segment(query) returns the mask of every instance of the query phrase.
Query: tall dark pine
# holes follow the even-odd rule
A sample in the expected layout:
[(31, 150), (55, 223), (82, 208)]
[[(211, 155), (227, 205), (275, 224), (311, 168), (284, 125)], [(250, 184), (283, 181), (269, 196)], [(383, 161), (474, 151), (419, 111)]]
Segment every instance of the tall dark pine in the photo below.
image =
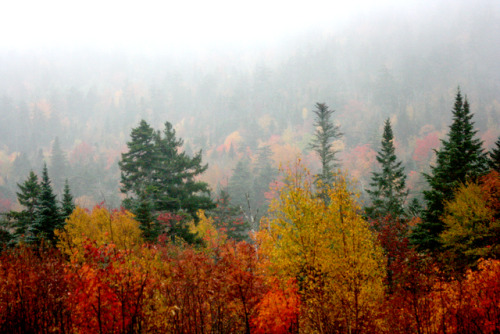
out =
[(172, 211), (179, 210), (184, 210), (193, 215), (200, 209), (211, 209), (214, 205), (210, 197), (210, 190), (207, 183), (195, 180), (196, 178), (207, 170), (208, 164), (202, 164), (202, 150), (199, 151), (191, 157), (181, 150), (184, 140), (176, 138), (176, 133), (171, 123), (166, 122), (163, 136), (157, 135), (155, 142), (156, 145), (154, 166), (155, 170), (156, 197), (157, 201), (156, 205), (158, 210)]
[(475, 179), (488, 171), (488, 162), (487, 157), (483, 150), (481, 141), (474, 136), (478, 133), (474, 129), (474, 124), (471, 120), (474, 115), (470, 113), (468, 99), (463, 100), (460, 89), (457, 93), (453, 110), (453, 122), (450, 128), (447, 140), (442, 140), (442, 148), (436, 151), (436, 164), (431, 167), (431, 173), (424, 175), (430, 185), (430, 190), (424, 191), (424, 199), (426, 203), (426, 208), (423, 213), (423, 221), (416, 228), (411, 237), (411, 241), (425, 251), (433, 251), (440, 249), (439, 236), (445, 227), (441, 219), (445, 202), (453, 199), (454, 190), (462, 183)]
[(490, 168), (500, 173), (500, 137), (499, 137), (496, 143), (496, 145), (489, 154), (489, 164)]
[(17, 192), (18, 202), (25, 208), (20, 212), (11, 212), (10, 215), (15, 219), (14, 232), (14, 236), (18, 241), (26, 237), (30, 227), (34, 224), (36, 216), (36, 209), (41, 189), (37, 175), (32, 171), (30, 171), (29, 175), (25, 182), (18, 185), (20, 192)]
[(36, 217), (34, 222), (30, 229), (30, 234), (26, 241), (37, 243), (42, 239), (50, 242), (54, 241), (54, 229), (62, 228), (63, 223), (56, 199), (56, 196), (53, 192), (50, 180), (48, 176), (48, 171), (45, 163), (42, 174), (42, 180), (40, 184), (40, 194), (36, 208)]
[(68, 169), (68, 163), (65, 155), (60, 146), (58, 137), (56, 137), (53, 143), (51, 151), (51, 158), (50, 165), (51, 177), (53, 184), (53, 188), (56, 193), (60, 194), (63, 190), (64, 185), (64, 181), (67, 175)]
[(66, 179), (65, 181), (62, 200), (61, 205), (61, 217), (62, 221), (64, 221), (71, 215), (75, 208), (74, 200), (69, 187), (68, 180)]
[(310, 147), (314, 151), (319, 155), (322, 167), (321, 173), (317, 176), (324, 184), (331, 185), (334, 181), (334, 170), (337, 160), (335, 156), (338, 151), (334, 149), (333, 144), (334, 141), (342, 136), (338, 126), (335, 126), (332, 122), (331, 117), (334, 111), (329, 109), (327, 105), (323, 103), (317, 103), (313, 111), (316, 116), (314, 124), (316, 128)]
[(122, 154), (122, 158), (119, 164), (121, 171), (121, 192), (127, 195), (127, 199), (124, 202), (125, 208), (132, 209), (132, 201), (140, 196), (146, 196), (145, 193), (152, 192), (153, 182), (153, 174), (154, 172), (153, 163), (155, 159), (155, 132), (146, 121), (142, 120), (137, 128), (132, 129), (131, 136), (131, 141), (127, 143), (128, 148), (128, 152)]
[(155, 212), (167, 211), (171, 212), (184, 211), (194, 216), (198, 209), (209, 209), (213, 207), (208, 184), (195, 179), (209, 167), (202, 164), (202, 152), (200, 151), (191, 157), (181, 150), (183, 139), (177, 139), (175, 131), (170, 123), (166, 121), (164, 132), (154, 131), (143, 119), (137, 128), (133, 129), (131, 134), (132, 140), (128, 144), (129, 152), (122, 154), (122, 159), (119, 163), (122, 177), (121, 191), (126, 194), (127, 198), (124, 202), (125, 207), (134, 212), (141, 223), (145, 236), (149, 239), (154, 239), (157, 225), (151, 222)]
[(405, 183), (406, 177), (401, 161), (397, 161), (393, 139), (393, 133), (389, 118), (385, 122), (383, 137), (381, 144), (381, 149), (378, 153), (376, 158), (381, 167), (381, 172), (372, 172), (372, 182), (370, 183), (371, 189), (367, 191), (371, 198), (373, 205), (365, 209), (367, 214), (370, 218), (378, 218), (390, 215), (394, 218), (398, 218), (404, 216), (404, 204), (408, 194)]

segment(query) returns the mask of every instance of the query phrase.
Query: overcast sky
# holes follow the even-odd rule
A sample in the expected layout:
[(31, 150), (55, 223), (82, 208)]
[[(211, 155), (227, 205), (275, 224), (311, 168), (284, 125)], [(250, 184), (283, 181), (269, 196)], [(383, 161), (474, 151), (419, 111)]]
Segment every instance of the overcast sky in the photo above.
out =
[(227, 0), (176, 0), (158, 1), (144, 0), (140, 1), (118, 0), (9, 0), (0, 7), (0, 46), (9, 49), (20, 49), (57, 46), (110, 48), (111, 47), (124, 47), (159, 48), (168, 46), (189, 47), (202, 45), (271, 43), (275, 40), (306, 31), (314, 27), (333, 28), (340, 22), (347, 22), (352, 15), (373, 13), (398, 4), (398, 0), (346, 0), (336, 1), (314, 0), (304, 1), (282, 0), (253, 0), (249, 1)]

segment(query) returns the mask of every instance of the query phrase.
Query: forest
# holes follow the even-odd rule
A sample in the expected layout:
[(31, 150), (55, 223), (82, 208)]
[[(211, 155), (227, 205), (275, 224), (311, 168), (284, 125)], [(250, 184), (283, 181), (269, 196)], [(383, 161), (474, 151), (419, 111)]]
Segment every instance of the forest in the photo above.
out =
[(440, 0), (424, 9), (403, 7), (371, 16), (365, 13), (325, 30), (311, 30), (273, 43), (245, 48), (200, 46), (195, 53), (173, 48), (156, 53), (116, 49), (44, 48), (31, 50), (0, 48), (0, 333), (500, 333), (500, 67), (500, 5), (492, 0), (477, 2)]

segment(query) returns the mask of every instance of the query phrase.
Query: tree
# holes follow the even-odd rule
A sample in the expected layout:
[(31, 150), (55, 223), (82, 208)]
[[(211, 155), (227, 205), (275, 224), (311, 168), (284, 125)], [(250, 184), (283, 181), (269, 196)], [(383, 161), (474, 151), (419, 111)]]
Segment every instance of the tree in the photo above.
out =
[(499, 137), (496, 143), (496, 147), (492, 149), (492, 150), (489, 154), (489, 158), (490, 158), (489, 162), (490, 168), (500, 173), (500, 137)]
[(122, 153), (122, 157), (119, 165), (121, 172), (121, 192), (127, 195), (127, 199), (124, 201), (125, 207), (130, 208), (132, 199), (140, 197), (141, 193), (150, 192), (153, 184), (153, 170), (154, 172), (153, 162), (155, 158), (155, 152), (154, 131), (146, 121), (142, 120), (137, 128), (132, 129), (131, 136), (131, 141), (127, 143), (128, 148), (128, 152)]
[(61, 204), (61, 219), (64, 221), (69, 217), (74, 210), (75, 209), (75, 205), (73, 199), (73, 197), (70, 191), (68, 181), (66, 178), (63, 193), (63, 198)]
[(40, 184), (40, 193), (35, 211), (35, 218), (34, 223), (29, 227), (30, 235), (28, 239), (29, 242), (39, 242), (42, 238), (49, 242), (54, 241), (54, 230), (62, 227), (63, 223), (56, 199), (56, 196), (53, 192), (50, 179), (49, 178), (46, 164), (45, 163), (42, 174), (42, 180)]
[(11, 212), (10, 215), (15, 219), (14, 228), (14, 237), (19, 240), (24, 237), (34, 223), (36, 218), (36, 209), (41, 189), (37, 175), (31, 170), (29, 176), (23, 184), (17, 184), (20, 190), (17, 194), (19, 203), (24, 206), (24, 210), (20, 212)]
[(200, 209), (204, 210), (212, 208), (214, 206), (210, 196), (210, 190), (207, 183), (195, 180), (197, 177), (206, 171), (208, 164), (202, 165), (202, 150), (198, 151), (193, 157), (189, 157), (186, 153), (181, 150), (184, 140), (176, 138), (176, 133), (171, 123), (166, 122), (162, 137), (158, 132), (155, 137), (155, 159), (153, 163), (154, 171), (154, 190), (157, 209), (172, 212), (179, 210), (184, 210), (193, 216)]
[(431, 167), (431, 173), (424, 175), (431, 189), (424, 191), (424, 199), (426, 203), (426, 208), (423, 214), (423, 220), (415, 229), (411, 237), (413, 243), (419, 246), (420, 250), (431, 251), (438, 250), (440, 245), (439, 236), (445, 227), (441, 219), (444, 209), (445, 202), (452, 200), (455, 189), (461, 184), (469, 180), (474, 180), (487, 172), (487, 158), (483, 150), (481, 141), (475, 137), (477, 132), (474, 128), (467, 98), (463, 101), (460, 90), (458, 90), (452, 112), (454, 121), (450, 127), (447, 140), (442, 140), (442, 148), (436, 151), (436, 164)]
[(500, 178), (496, 170), (481, 178), (479, 182), (468, 182), (457, 189), (453, 201), (446, 202), (443, 220), (445, 227), (439, 238), (447, 252), (447, 260), (455, 269), (463, 270), (474, 266), (479, 258), (497, 258), (500, 254), (500, 205)]
[(56, 193), (60, 193), (63, 189), (64, 184), (64, 180), (67, 175), (68, 167), (68, 163), (63, 151), (61, 149), (58, 137), (56, 137), (52, 145), (50, 166), (53, 184), (53, 187)]
[(381, 167), (381, 172), (372, 172), (372, 182), (370, 183), (371, 189), (367, 191), (371, 198), (372, 202), (372, 206), (366, 208), (367, 215), (372, 218), (378, 218), (390, 215), (396, 219), (404, 215), (404, 204), (408, 194), (405, 183), (406, 177), (404, 173), (404, 168), (401, 161), (397, 161), (393, 139), (393, 134), (389, 118), (385, 122), (383, 137), (381, 144), (381, 149), (378, 153), (376, 158)]
[(284, 181), (278, 191), (279, 195), (271, 204), (269, 216), (262, 219), (262, 230), (256, 234), (261, 256), (269, 262), (268, 274), (285, 281), (297, 280), (303, 304), (302, 314), (304, 321), (301, 325), (305, 332), (376, 332), (373, 313), (383, 297), (384, 258), (381, 247), (377, 243), (368, 223), (359, 215), (359, 209), (344, 179), (339, 176), (335, 185), (326, 187), (328, 202), (318, 197), (314, 190), (314, 183), (308, 172), (299, 164), (286, 173)]
[(334, 111), (329, 109), (325, 103), (316, 103), (316, 109), (312, 111), (317, 116), (314, 125), (316, 128), (314, 136), (310, 145), (310, 148), (317, 153), (320, 158), (322, 168), (321, 172), (317, 177), (326, 185), (332, 184), (334, 181), (334, 172), (333, 170), (336, 165), (337, 160), (335, 156), (338, 151), (334, 149), (333, 142), (341, 137), (342, 133), (339, 131), (339, 127), (334, 125), (331, 120), (331, 117)]
[(182, 139), (177, 139), (175, 131), (170, 123), (166, 121), (163, 133), (155, 132), (143, 119), (137, 128), (133, 129), (131, 135), (132, 141), (127, 144), (129, 151), (122, 154), (122, 158), (119, 164), (122, 174), (122, 184), (121, 191), (127, 195), (127, 199), (124, 204), (129, 208), (133, 209), (133, 203), (141, 199), (150, 200), (154, 210), (174, 212), (178, 210), (185, 210), (193, 215), (199, 209), (206, 209), (211, 208), (213, 204), (209, 196), (208, 184), (200, 181), (196, 181), (196, 177), (203, 173), (209, 167), (201, 163), (202, 157), (200, 151), (191, 158), (181, 151)]

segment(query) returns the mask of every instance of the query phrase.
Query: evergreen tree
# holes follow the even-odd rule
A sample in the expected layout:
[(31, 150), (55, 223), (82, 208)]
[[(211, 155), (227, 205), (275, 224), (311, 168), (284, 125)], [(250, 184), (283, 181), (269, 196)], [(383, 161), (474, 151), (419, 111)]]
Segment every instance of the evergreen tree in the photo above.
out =
[(74, 210), (75, 206), (72, 194), (71, 194), (67, 178), (65, 181), (61, 206), (61, 218), (63, 222), (69, 217)]
[(272, 162), (271, 158), (272, 152), (269, 146), (264, 146), (259, 148), (257, 161), (253, 172), (255, 176), (252, 189), (253, 190), (252, 199), (252, 203), (255, 203), (255, 207), (262, 216), (267, 212), (269, 204), (264, 194), (269, 191), (270, 184), (275, 180), (278, 174), (278, 170), (272, 166)]
[(323, 103), (316, 103), (316, 109), (312, 111), (316, 114), (316, 119), (314, 123), (316, 130), (312, 141), (309, 147), (319, 155), (322, 167), (321, 173), (318, 175), (318, 179), (322, 181), (326, 185), (331, 185), (334, 181), (334, 169), (337, 160), (335, 156), (338, 151), (333, 148), (333, 142), (341, 137), (342, 133), (339, 131), (339, 127), (334, 125), (331, 120), (331, 117), (334, 111), (329, 109), (327, 105)]
[(500, 173), (500, 137), (499, 137), (496, 143), (496, 145), (489, 154), (489, 159), (490, 157), (489, 164), (490, 168)]
[(248, 237), (249, 225), (243, 218), (243, 214), (241, 209), (233, 205), (232, 205), (229, 193), (225, 190), (221, 188), (216, 202), (216, 206), (210, 213), (214, 220), (214, 223), (217, 229), (224, 230), (229, 238), (238, 241), (244, 240)]
[(63, 223), (56, 199), (56, 195), (54, 194), (48, 174), (47, 167), (45, 163), (42, 174), (42, 180), (40, 184), (40, 193), (36, 207), (35, 213), (36, 215), (34, 223), (30, 226), (30, 234), (27, 240), (34, 243), (44, 239), (50, 242), (54, 242), (54, 230), (62, 227)]
[(176, 133), (171, 123), (166, 122), (162, 137), (158, 132), (155, 137), (154, 178), (154, 188), (151, 190), (155, 193), (156, 207), (159, 210), (173, 212), (179, 210), (184, 210), (194, 216), (196, 212), (201, 209), (206, 210), (214, 207), (214, 205), (210, 197), (210, 190), (208, 184), (200, 181), (196, 181), (196, 177), (202, 174), (208, 168), (208, 164), (202, 165), (202, 150), (198, 151), (193, 157), (189, 157), (186, 153), (181, 150), (184, 140), (176, 138)]
[(60, 146), (58, 137), (56, 137), (53, 143), (51, 150), (51, 161), (50, 168), (52, 177), (53, 187), (54, 191), (60, 194), (63, 190), (64, 185), (64, 181), (67, 175), (68, 167), (68, 163), (65, 155)]
[(404, 208), (403, 206), (408, 194), (405, 183), (406, 179), (404, 172), (404, 168), (401, 161), (397, 161), (393, 139), (393, 133), (389, 118), (385, 122), (383, 137), (381, 144), (381, 149), (378, 153), (376, 158), (381, 167), (381, 172), (372, 172), (372, 182), (370, 183), (371, 189), (367, 191), (371, 198), (373, 205), (365, 209), (367, 214), (370, 218), (378, 218), (390, 215), (396, 219), (404, 215)]
[(248, 205), (248, 200), (252, 198), (252, 191), (253, 179), (250, 167), (250, 161), (248, 158), (244, 158), (238, 161), (228, 182), (228, 192), (231, 199), (231, 203), (237, 207), (241, 208), (243, 211)]
[(463, 100), (460, 90), (458, 90), (452, 112), (454, 121), (450, 127), (447, 140), (442, 140), (442, 148), (436, 151), (436, 164), (431, 167), (431, 173), (424, 175), (431, 189), (424, 192), (424, 199), (426, 203), (426, 208), (423, 213), (423, 220), (415, 229), (411, 237), (413, 243), (419, 246), (420, 250), (432, 251), (440, 248), (439, 237), (444, 228), (444, 224), (441, 219), (444, 209), (445, 202), (452, 200), (455, 191), (459, 185), (464, 183), (468, 180), (474, 180), (488, 171), (487, 157), (483, 150), (481, 141), (474, 136), (478, 133), (474, 129), (474, 124), (471, 120), (474, 115), (470, 113), (468, 99)]
[(141, 227), (147, 239), (154, 240), (158, 232), (158, 226), (154, 220), (155, 213), (164, 212), (174, 212), (184, 211), (193, 217), (199, 209), (209, 209), (214, 206), (210, 196), (210, 191), (207, 183), (195, 179), (209, 167), (202, 164), (202, 154), (201, 150), (191, 158), (181, 150), (183, 143), (182, 139), (177, 139), (175, 131), (170, 123), (166, 121), (164, 132), (154, 131), (143, 119), (137, 128), (133, 129), (131, 135), (132, 141), (128, 143), (129, 152), (123, 153), (119, 166), (121, 170), (122, 185), (121, 190), (127, 197), (124, 201), (124, 206), (133, 212), (141, 223)]
[(30, 171), (29, 175), (25, 182), (21, 184), (17, 184), (19, 188), (20, 192), (17, 192), (17, 196), (19, 203), (25, 208), (20, 212), (10, 212), (9, 216), (13, 218), (14, 222), (14, 238), (18, 241), (26, 235), (30, 227), (34, 224), (36, 217), (36, 209), (41, 189), (37, 175), (32, 171)]
[(142, 120), (137, 128), (132, 129), (131, 136), (131, 141), (127, 143), (128, 148), (128, 152), (122, 154), (122, 158), (119, 164), (121, 172), (121, 192), (127, 195), (127, 199), (124, 202), (124, 206), (129, 209), (132, 209), (132, 201), (152, 186), (153, 182), (153, 163), (155, 156), (155, 141), (154, 143), (155, 132), (146, 121)]

